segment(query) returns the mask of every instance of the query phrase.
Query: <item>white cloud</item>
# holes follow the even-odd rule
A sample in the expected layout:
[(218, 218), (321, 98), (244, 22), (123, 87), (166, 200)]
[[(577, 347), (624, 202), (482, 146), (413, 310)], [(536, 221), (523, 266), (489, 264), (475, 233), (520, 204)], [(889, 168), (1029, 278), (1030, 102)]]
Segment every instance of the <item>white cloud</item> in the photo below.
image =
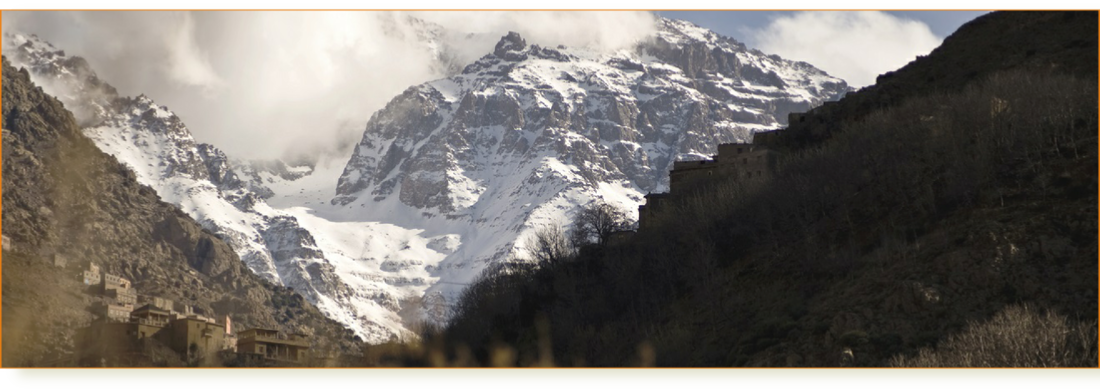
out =
[(766, 27), (752, 34), (760, 50), (794, 60), (805, 61), (835, 76), (845, 79), (851, 85), (859, 87), (873, 84), (877, 75), (900, 68), (920, 55), (927, 54), (941, 43), (942, 39), (935, 36), (926, 24), (918, 21), (903, 19), (878, 11), (847, 12), (842, 10), (821, 12), (801, 12), (776, 18)]
[(596, 11), (577, 12), (573, 11), (480, 11), (476, 12), (411, 12), (413, 16), (439, 24), (451, 30), (483, 35), (492, 37), (493, 45), (503, 32), (514, 31), (520, 33), (528, 43), (551, 47), (561, 45), (572, 47), (588, 47), (601, 50), (611, 50), (623, 48), (633, 44), (639, 39), (654, 32), (655, 17), (650, 12)]
[(169, 30), (165, 36), (164, 47), (168, 50), (167, 66), (169, 75), (175, 80), (188, 85), (201, 87), (207, 89), (214, 89), (220, 86), (222, 82), (209, 63), (206, 53), (199, 49), (194, 37), (194, 23), (190, 13), (181, 13), (178, 19), (178, 25), (174, 27), (165, 27)]
[(441, 38), (451, 44), (449, 56), (460, 66), (491, 52), (496, 42), (509, 31), (518, 31), (530, 44), (609, 47), (623, 47), (653, 31), (653, 16), (645, 12), (164, 12), (36, 12), (3, 12), (3, 30), (37, 34), (70, 54), (85, 57), (100, 77), (127, 95), (145, 94), (179, 114), (199, 141), (213, 144), (233, 156), (244, 158), (268, 158), (297, 153), (327, 153), (344, 160), (351, 145), (359, 140), (369, 116), (407, 87), (443, 77), (445, 68), (435, 62), (430, 48), (420, 43), (409, 15), (438, 23), (456, 33)]

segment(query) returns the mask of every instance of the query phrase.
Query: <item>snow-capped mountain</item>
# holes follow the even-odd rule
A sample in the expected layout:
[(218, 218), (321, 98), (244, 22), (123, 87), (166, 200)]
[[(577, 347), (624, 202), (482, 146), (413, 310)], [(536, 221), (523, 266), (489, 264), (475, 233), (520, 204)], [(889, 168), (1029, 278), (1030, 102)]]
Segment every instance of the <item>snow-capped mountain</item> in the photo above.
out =
[[(542, 224), (567, 224), (579, 208), (595, 200), (604, 200), (634, 214), (646, 192), (660, 192), (668, 188), (667, 171), (675, 160), (703, 159), (716, 152), (717, 144), (751, 140), (754, 132), (782, 127), (787, 113), (806, 110), (848, 92), (846, 83), (807, 64), (769, 56), (687, 22), (659, 18), (658, 34), (633, 48), (612, 53), (595, 52), (581, 48), (548, 48), (527, 44), (519, 34), (510, 33), (497, 43), (494, 52), (469, 65), (458, 75), (412, 87), (374, 114), (341, 176), (332, 202), (360, 219), (385, 221), (400, 213), (405, 221), (436, 235), (453, 234), (460, 236), (461, 246), (439, 264), (442, 281), (468, 282), (489, 264), (523, 253), (523, 238)], [(450, 300), (459, 292), (450, 286), (436, 286)]]
[(576, 211), (595, 200), (604, 200), (634, 214), (645, 193), (668, 189), (667, 170), (676, 159), (699, 159), (714, 153), (719, 143), (751, 139), (752, 132), (780, 127), (788, 112), (805, 110), (848, 92), (846, 83), (806, 64), (769, 56), (686, 22), (658, 19), (657, 34), (632, 48), (615, 51), (529, 45), (516, 33), (507, 34), (489, 54), (463, 68), (454, 66), (452, 52), (438, 37), (463, 35), (423, 22), (417, 37), (438, 60), (441, 74), (452, 76), (409, 88), (370, 118), (362, 139), (347, 161), (288, 164), (279, 161), (245, 162), (232, 159), (213, 146), (196, 142), (181, 119), (148, 97), (123, 98), (98, 78), (83, 59), (69, 56), (33, 36), (7, 35), (4, 53), (14, 65), (26, 67), (36, 81), (77, 113), (86, 134), (103, 150), (130, 166), (144, 183), (228, 242), (253, 271), (270, 281), (293, 288), (330, 317), (349, 326), (369, 342), (380, 342), (405, 332), (403, 316), (413, 313), (438, 321), (445, 318), (443, 309), (486, 267), (514, 256), (523, 257), (523, 239), (542, 224), (567, 224)]
[(164, 201), (174, 204), (230, 244), (250, 269), (265, 279), (294, 289), (328, 316), (354, 329), (361, 337), (370, 342), (384, 341), (405, 332), (399, 312), (402, 299), (419, 298), (431, 280), (428, 269), (399, 269), (393, 265), (430, 266), (444, 257), (437, 249), (445, 249), (450, 237), (420, 238), (417, 231), (383, 223), (363, 222), (331, 222), (319, 219), (302, 208), (275, 209), (264, 200), (274, 196), (277, 188), (292, 207), (310, 203), (290, 192), (290, 186), (314, 173), (314, 166), (289, 166), (280, 161), (235, 162), (214, 146), (197, 143), (181, 119), (143, 94), (135, 98), (119, 97), (113, 88), (99, 80), (84, 60), (69, 56), (36, 37), (16, 34), (7, 37), (6, 54), (16, 66), (25, 67), (68, 107), (79, 109), (84, 132), (102, 150), (114, 156), (136, 173), (139, 181), (154, 188)]

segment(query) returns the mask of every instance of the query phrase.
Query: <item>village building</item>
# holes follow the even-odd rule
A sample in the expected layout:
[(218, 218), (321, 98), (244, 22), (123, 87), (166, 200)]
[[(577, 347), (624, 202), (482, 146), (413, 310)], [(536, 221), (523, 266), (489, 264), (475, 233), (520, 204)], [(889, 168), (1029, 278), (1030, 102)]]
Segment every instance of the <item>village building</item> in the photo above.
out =
[(131, 317), (131, 313), (133, 310), (133, 304), (105, 304), (102, 309), (102, 315), (105, 320), (112, 322), (129, 322)]
[(133, 311), (131, 314), (134, 321), (144, 324), (164, 327), (168, 325), (173, 318), (172, 313), (169, 311), (155, 306), (151, 304), (146, 304)]
[(78, 332), (85, 343), (85, 350), (102, 355), (115, 355), (124, 354), (137, 355), (155, 339), (162, 336), (163, 327), (130, 321), (109, 321), (94, 323)]
[(88, 269), (84, 270), (82, 275), (84, 284), (90, 286), (95, 285), (99, 285), (102, 280), (101, 272), (97, 264), (93, 263), (88, 263)]
[(170, 345), (175, 351), (192, 356), (211, 356), (224, 348), (225, 326), (214, 323), (207, 318), (192, 315), (175, 319), (170, 324), (171, 336)]
[(8, 236), (1, 236), (0, 237), (2, 237), (2, 250), (5, 251), (11, 250), (11, 242)]
[(656, 215), (661, 211), (668, 202), (671, 195), (668, 193), (651, 193), (644, 196), (646, 201), (643, 205), (639, 205), (638, 224), (640, 230), (644, 224), (643, 222), (652, 222)]
[(677, 195), (684, 195), (695, 192), (715, 183), (718, 179), (749, 180), (755, 178), (759, 179), (770, 175), (776, 163), (776, 155), (768, 148), (748, 143), (732, 143), (718, 145), (718, 153), (712, 160), (674, 162), (673, 169), (669, 174), (670, 180), (670, 194)]
[(249, 357), (260, 360), (271, 362), (288, 362), (297, 363), (304, 362), (308, 357), (310, 346), (308, 339), (305, 334), (292, 334), (288, 336), (273, 329), (252, 328), (241, 332), (238, 337), (237, 350), (238, 355)]
[(225, 330), (225, 338), (223, 350), (229, 350), (233, 352), (237, 352), (238, 337), (234, 332), (232, 328), (232, 322), (230, 316), (226, 315), (224, 320)]
[(102, 319), (81, 330), (81, 338), (85, 343), (85, 349), (103, 356), (141, 356), (155, 343), (188, 359), (201, 358), (213, 358), (219, 352), (226, 350), (235, 351), (236, 338), (232, 340), (233, 345), (228, 344), (226, 337), (230, 331), (229, 327), (230, 319), (226, 315), (224, 326), (211, 318), (195, 314), (183, 315), (148, 303), (134, 310), (131, 305), (105, 304)]
[(46, 258), (50, 263), (56, 267), (63, 268), (67, 267), (69, 260), (67, 257), (59, 253), (54, 253), (46, 257)]
[(143, 304), (149, 304), (161, 309), (168, 310), (174, 310), (174, 301), (167, 299), (159, 297), (146, 295), (138, 295), (138, 301)]
[(104, 293), (107, 297), (114, 300), (116, 304), (129, 305), (137, 304), (138, 300), (138, 296), (136, 290), (132, 288), (130, 289), (113, 288), (108, 290)]
[[(672, 201), (676, 198), (700, 192), (722, 181), (748, 181), (768, 178), (774, 172), (778, 156), (774, 151), (764, 145), (749, 143), (731, 143), (718, 145), (718, 154), (708, 160), (688, 161), (678, 161), (673, 163), (673, 168), (669, 173), (669, 193), (653, 193), (645, 195), (646, 203), (639, 207), (639, 229), (641, 229)], [(760, 133), (755, 135), (756, 138), (772, 140), (761, 135), (774, 136), (769, 133)]]
[(268, 364), (299, 363), (308, 358), (310, 346), (308, 338), (301, 334), (285, 335), (275, 330), (261, 329), (250, 329), (239, 335), (233, 332), (232, 321), (228, 315), (222, 319), (196, 314), (192, 306), (156, 296), (140, 295), (129, 280), (117, 275), (102, 272), (97, 264), (89, 263), (82, 275), (85, 285), (94, 285), (103, 296), (98, 320), (78, 332), (83, 351), (95, 361), (111, 358), (118, 360), (141, 358), (150, 359), (149, 353), (178, 354), (187, 361), (216, 358), (221, 351), (242, 352), (244, 357)]
[(119, 276), (107, 273), (102, 273), (102, 288), (104, 292), (113, 289), (131, 289), (132, 287), (131, 282), (127, 279), (123, 278)]

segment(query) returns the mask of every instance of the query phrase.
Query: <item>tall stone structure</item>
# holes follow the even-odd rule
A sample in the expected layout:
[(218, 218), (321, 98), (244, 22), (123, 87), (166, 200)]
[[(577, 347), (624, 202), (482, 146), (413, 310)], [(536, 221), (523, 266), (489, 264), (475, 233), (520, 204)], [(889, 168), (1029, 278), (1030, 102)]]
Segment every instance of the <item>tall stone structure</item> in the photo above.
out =
[(691, 161), (678, 161), (673, 163), (673, 169), (669, 172), (670, 188), (668, 193), (652, 193), (645, 196), (646, 204), (639, 207), (639, 228), (644, 227), (647, 220), (651, 220), (652, 216), (674, 199), (703, 191), (722, 180), (746, 181), (767, 178), (774, 172), (778, 156), (776, 152), (765, 145), (749, 143), (730, 143), (718, 145), (718, 154), (709, 160)]

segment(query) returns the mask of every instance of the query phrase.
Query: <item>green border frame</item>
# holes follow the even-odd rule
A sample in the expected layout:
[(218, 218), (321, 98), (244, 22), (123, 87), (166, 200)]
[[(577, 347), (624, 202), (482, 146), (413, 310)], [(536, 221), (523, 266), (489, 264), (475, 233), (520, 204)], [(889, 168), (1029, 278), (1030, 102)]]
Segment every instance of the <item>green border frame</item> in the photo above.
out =
[[(894, 388), (917, 389), (949, 388), (956, 389), (1087, 389), (1100, 387), (1100, 369), (723, 369), (6, 369), (8, 381), (24, 389), (213, 389), (502, 389), (506, 388), (571, 389), (577, 388), (622, 389), (746, 388), (755, 389), (871, 389)], [(498, 3), (494, 4), (414, 3), (339, 4), (335, 3), (293, 3), (275, 4), (253, 3), (111, 3), (95, 4), (73, 3), (24, 3), (12, 10), (244, 10), (267, 9), (292, 10), (556, 10), (854, 10), (865, 9), (888, 10), (1020, 10), (1035, 9), (1098, 10), (1100, 3), (1017, 3), (1013, 4), (963, 3), (824, 4), (820, 3), (741, 4), (735, 3)]]

